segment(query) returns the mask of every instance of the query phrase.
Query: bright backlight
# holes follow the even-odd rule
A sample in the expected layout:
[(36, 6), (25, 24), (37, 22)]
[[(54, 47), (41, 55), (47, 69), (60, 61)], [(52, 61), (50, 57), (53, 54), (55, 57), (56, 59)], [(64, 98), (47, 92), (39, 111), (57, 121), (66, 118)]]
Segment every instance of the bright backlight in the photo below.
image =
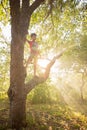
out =
[(38, 59), (38, 65), (42, 67), (42, 68), (46, 68), (46, 67), (49, 62), (49, 60), (45, 59)]

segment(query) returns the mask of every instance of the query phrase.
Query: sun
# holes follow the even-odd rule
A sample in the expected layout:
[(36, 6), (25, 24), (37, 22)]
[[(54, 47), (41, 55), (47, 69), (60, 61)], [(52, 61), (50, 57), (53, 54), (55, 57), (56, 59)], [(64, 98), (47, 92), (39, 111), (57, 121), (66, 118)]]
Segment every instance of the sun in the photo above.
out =
[(38, 64), (40, 67), (45, 69), (47, 65), (49, 62), (49, 60), (45, 59), (38, 59)]

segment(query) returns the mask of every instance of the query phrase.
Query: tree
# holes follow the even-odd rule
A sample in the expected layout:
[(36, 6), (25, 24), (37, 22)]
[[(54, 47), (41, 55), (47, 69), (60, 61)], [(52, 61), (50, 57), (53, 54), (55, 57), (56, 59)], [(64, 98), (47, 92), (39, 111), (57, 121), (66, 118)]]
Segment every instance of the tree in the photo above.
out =
[(13, 0), (9, 0), (10, 4), (11, 25), (11, 34), (12, 38), (11, 43), (11, 54), (10, 71), (10, 86), (8, 92), (8, 94), (10, 102), (10, 120), (11, 126), (12, 128), (16, 128), (17, 130), (22, 129), (22, 127), (26, 125), (26, 98), (28, 93), (37, 85), (43, 82), (47, 79), (49, 75), (50, 69), (57, 59), (61, 56), (63, 52), (62, 52), (53, 58), (48, 65), (47, 64), (46, 70), (42, 77), (33, 77), (26, 85), (25, 82), (25, 70), (23, 62), (24, 56), (24, 45), (27, 33), (28, 33), (28, 28), (29, 26), (32, 13), (46, 0), (35, 0), (30, 6), (30, 0), (19, 0), (15, 1)]

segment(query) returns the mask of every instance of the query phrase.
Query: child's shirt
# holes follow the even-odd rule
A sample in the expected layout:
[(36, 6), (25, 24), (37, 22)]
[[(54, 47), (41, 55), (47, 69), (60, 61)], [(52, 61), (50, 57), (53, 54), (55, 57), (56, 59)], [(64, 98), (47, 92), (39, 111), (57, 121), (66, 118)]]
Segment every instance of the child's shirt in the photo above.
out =
[(31, 53), (37, 53), (38, 51), (38, 43), (33, 41), (28, 41), (29, 45), (30, 45), (30, 49)]

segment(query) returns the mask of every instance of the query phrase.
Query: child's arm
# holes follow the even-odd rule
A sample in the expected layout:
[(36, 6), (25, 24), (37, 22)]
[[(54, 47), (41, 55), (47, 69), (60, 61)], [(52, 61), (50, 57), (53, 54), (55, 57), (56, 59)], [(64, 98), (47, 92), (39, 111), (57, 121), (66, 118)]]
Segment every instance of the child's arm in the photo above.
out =
[(29, 43), (31, 42), (27, 39), (25, 40)]

